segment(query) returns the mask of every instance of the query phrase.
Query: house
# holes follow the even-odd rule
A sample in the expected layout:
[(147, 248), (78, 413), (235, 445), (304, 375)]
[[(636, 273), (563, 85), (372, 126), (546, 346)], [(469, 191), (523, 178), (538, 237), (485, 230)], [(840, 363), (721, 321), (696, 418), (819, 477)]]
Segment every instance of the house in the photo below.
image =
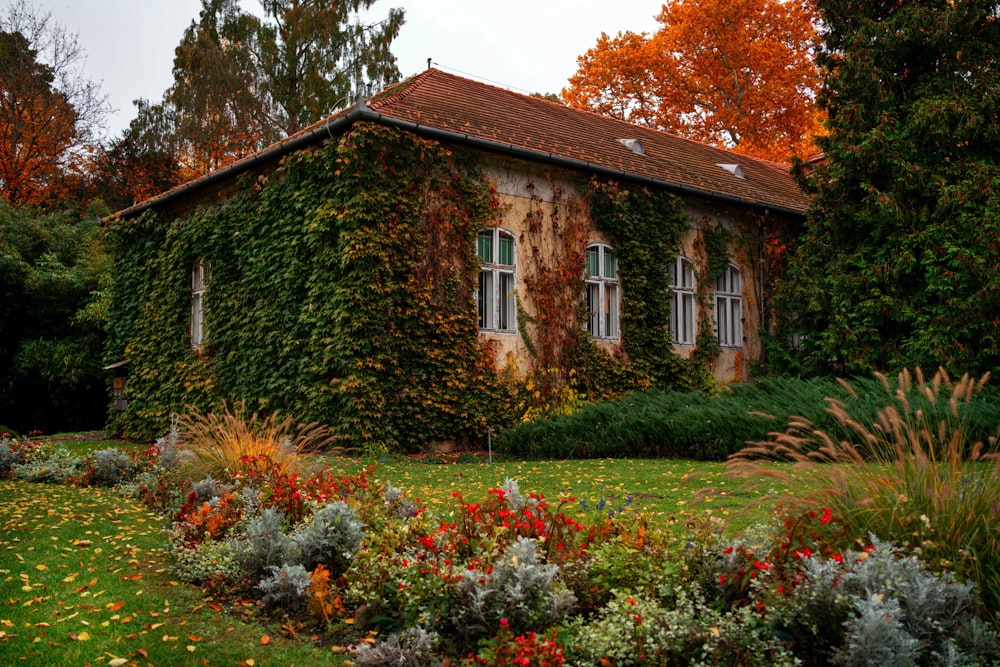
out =
[(808, 202), (786, 167), (435, 70), (429, 69), (236, 163), (117, 213), (109, 222), (109, 237), (116, 261), (107, 362), (128, 362), (127, 411), (115, 418), (120, 431), (138, 438), (162, 432), (171, 413), (189, 405), (209, 406), (223, 399), (246, 401), (257, 410), (282, 409), (329, 424), (345, 442), (375, 449), (481, 436), (543, 405), (575, 400), (581, 393), (606, 396), (649, 384), (690, 385), (709, 375), (722, 382), (745, 379), (762, 354), (761, 334), (771, 327), (767, 286), (781, 266), (772, 249), (801, 224)]

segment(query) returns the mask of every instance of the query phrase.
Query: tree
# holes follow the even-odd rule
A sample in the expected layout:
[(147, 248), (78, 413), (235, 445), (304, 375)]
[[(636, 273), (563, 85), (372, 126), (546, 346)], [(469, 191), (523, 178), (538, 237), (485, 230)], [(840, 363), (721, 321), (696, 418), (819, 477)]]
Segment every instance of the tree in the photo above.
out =
[(91, 186), (94, 196), (102, 200), (113, 210), (121, 210), (172, 188), (196, 176), (196, 172), (185, 170), (181, 163), (182, 148), (178, 144), (172, 111), (161, 104), (152, 104), (142, 99), (134, 101), (138, 113), (128, 127), (98, 155), (93, 166)]
[(978, 373), (996, 369), (1000, 362), (1000, 153), (1000, 65), (995, 47), (1000, 41), (1000, 8), (996, 1), (921, 2), (817, 0), (825, 28), (820, 62), (828, 77), (820, 100), (828, 112), (830, 135), (820, 141), (826, 160), (801, 170), (805, 184), (815, 196), (806, 231), (792, 254), (792, 263), (781, 293), (787, 335), (806, 334), (795, 354), (812, 369), (853, 372), (914, 366)]
[(359, 18), (376, 0), (354, 0), (333, 3), (321, 0), (261, 0), (263, 18), (242, 11), (237, 0), (204, 0), (199, 20), (191, 23), (175, 53), (173, 84), (164, 101), (177, 111), (177, 134), (188, 143), (184, 152), (187, 165), (202, 172), (224, 165), (329, 115), (364, 90), (366, 83), (381, 86), (399, 76), (389, 47), (403, 23), (403, 11), (395, 8), (384, 21), (366, 25)]
[(84, 149), (93, 144), (106, 110), (106, 98), (100, 94), (99, 88), (84, 77), (79, 69), (83, 61), (83, 53), (75, 37), (53, 22), (50, 14), (36, 15), (23, 0), (12, 2), (0, 17), (0, 186), (0, 194), (11, 206), (50, 203), (66, 192), (68, 176), (77, 168)]
[(816, 17), (809, 0), (675, 0), (663, 6), (657, 20), (661, 27), (654, 35), (626, 32), (612, 38), (603, 33), (595, 47), (577, 59), (579, 68), (562, 94), (569, 106), (591, 110), (758, 157), (786, 162), (792, 154), (812, 152), (812, 136), (821, 130), (821, 118), (814, 101), (820, 80), (812, 55), (817, 40)]
[(30, 429), (56, 430), (100, 428), (105, 422), (107, 401), (106, 380), (101, 364), (104, 335), (100, 291), (110, 272), (109, 260), (101, 241), (103, 234), (95, 223), (96, 214), (108, 212), (94, 207), (79, 220), (59, 211), (40, 215), (26, 208), (16, 210), (0, 200), (0, 411), (5, 425), (23, 432)]

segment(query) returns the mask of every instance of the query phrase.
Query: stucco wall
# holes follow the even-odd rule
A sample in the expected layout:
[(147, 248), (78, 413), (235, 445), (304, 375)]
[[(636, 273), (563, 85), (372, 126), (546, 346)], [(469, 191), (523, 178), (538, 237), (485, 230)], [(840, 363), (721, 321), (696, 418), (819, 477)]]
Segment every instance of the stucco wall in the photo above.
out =
[[(494, 183), (503, 210), (496, 225), (516, 235), (517, 287), (520, 306), (529, 319), (537, 314), (526, 279), (536, 267), (533, 257), (544, 257), (551, 262), (566, 257), (565, 244), (574, 242), (568, 235), (579, 234), (578, 243), (610, 242), (595, 227), (583, 202), (585, 182), (574, 172), (542, 168), (514, 159), (492, 159), (487, 162), (485, 173)], [(714, 281), (709, 277), (708, 258), (702, 230), (708, 227), (722, 227), (734, 232), (729, 247), (729, 258), (741, 270), (743, 306), (742, 326), (744, 339), (742, 347), (722, 348), (712, 362), (712, 374), (721, 382), (746, 380), (753, 360), (760, 360), (762, 348), (759, 334), (765, 317), (762, 308), (762, 275), (759, 248), (760, 213), (688, 197), (684, 199), (683, 210), (691, 220), (691, 228), (682, 240), (679, 253), (694, 261), (698, 288), (696, 327), (714, 326)], [(481, 333), (482, 337), (493, 345), (498, 366), (507, 367), (522, 375), (532, 368), (531, 356), (520, 330), (515, 333)], [(695, 345), (674, 345), (678, 354), (689, 358), (695, 351)], [(613, 352), (619, 343), (599, 341), (601, 347)], [(702, 309), (708, 309), (708, 319), (701, 316)]]

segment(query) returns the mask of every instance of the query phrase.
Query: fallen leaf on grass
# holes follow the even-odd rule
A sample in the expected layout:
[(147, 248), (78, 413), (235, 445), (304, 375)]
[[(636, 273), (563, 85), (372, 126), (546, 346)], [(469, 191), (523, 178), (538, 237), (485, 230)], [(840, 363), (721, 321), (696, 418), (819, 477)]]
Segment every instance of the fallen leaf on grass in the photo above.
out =
[(128, 662), (128, 660), (124, 658), (116, 658), (111, 660), (107, 663), (109, 667), (120, 667)]
[(260, 641), (261, 645), (268, 645), (270, 642), (270, 636), (266, 634), (262, 636)]
[(88, 632), (84, 631), (76, 635), (70, 634), (70, 638), (75, 641), (86, 641), (90, 640), (90, 636)]

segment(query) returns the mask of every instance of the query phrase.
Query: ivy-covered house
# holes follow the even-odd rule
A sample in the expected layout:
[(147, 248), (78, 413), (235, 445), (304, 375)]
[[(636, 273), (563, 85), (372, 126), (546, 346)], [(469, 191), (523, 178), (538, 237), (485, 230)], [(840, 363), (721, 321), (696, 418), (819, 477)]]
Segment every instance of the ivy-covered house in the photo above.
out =
[(280, 410), (329, 424), (346, 445), (407, 450), (443, 440), (472, 440), (549, 407), (655, 385), (673, 387), (744, 379), (762, 355), (761, 333), (769, 329), (768, 286), (778, 273), (783, 234), (799, 225), (808, 203), (786, 166), (735, 154), (663, 133), (430, 69), (234, 164), (120, 212), (107, 222), (115, 263), (107, 362), (128, 364), (127, 409), (114, 417), (119, 431), (136, 438), (162, 434), (174, 410), (243, 401), (254, 410)]

